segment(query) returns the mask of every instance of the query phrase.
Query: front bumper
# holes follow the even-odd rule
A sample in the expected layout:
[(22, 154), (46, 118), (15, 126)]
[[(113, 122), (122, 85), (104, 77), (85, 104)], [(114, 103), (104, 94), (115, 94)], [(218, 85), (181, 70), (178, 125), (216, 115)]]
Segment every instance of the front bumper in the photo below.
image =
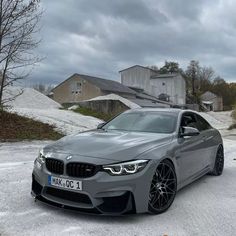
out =
[[(64, 208), (73, 209), (85, 212), (109, 215), (125, 214), (130, 213), (142, 213), (148, 211), (148, 203), (150, 186), (153, 175), (156, 168), (156, 164), (150, 161), (145, 168), (145, 169), (138, 173), (130, 175), (118, 176), (112, 176), (105, 172), (100, 171), (92, 177), (83, 179), (75, 178), (64, 175), (51, 174), (43, 165), (40, 169), (35, 165), (32, 176), (32, 194), (35, 198), (48, 204)], [(60, 188), (53, 187), (48, 184), (48, 176), (50, 175), (77, 180), (81, 180), (83, 183), (83, 190), (79, 191), (67, 190)]]

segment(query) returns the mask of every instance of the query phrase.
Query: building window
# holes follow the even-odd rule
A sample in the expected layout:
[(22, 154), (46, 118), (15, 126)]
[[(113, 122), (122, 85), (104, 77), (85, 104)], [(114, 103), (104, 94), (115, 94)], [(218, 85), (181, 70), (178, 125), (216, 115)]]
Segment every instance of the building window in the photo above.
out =
[(80, 94), (82, 90), (82, 82), (73, 81), (75, 82), (71, 83), (70, 87), (71, 89), (71, 93), (74, 94)]
[(82, 83), (81, 82), (77, 82), (76, 87), (77, 91), (81, 91), (82, 85)]
[(162, 86), (165, 86), (166, 85), (164, 81), (162, 84)]

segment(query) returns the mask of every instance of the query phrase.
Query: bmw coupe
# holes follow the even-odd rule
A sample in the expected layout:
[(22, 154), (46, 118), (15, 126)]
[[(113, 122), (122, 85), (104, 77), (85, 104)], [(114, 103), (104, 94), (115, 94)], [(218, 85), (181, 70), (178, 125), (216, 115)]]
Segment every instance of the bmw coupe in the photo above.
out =
[(37, 199), (56, 206), (88, 212), (102, 214), (120, 214), (148, 212), (158, 214), (167, 210), (173, 202), (177, 191), (187, 185), (206, 174), (211, 174), (217, 176), (221, 175), (224, 167), (224, 152), (222, 139), (219, 131), (215, 129), (198, 113), (190, 110), (149, 108), (140, 108), (126, 111), (108, 122), (99, 125), (97, 129), (79, 133), (75, 135), (65, 137), (43, 148), (40, 152), (34, 163), (32, 178), (32, 195)]

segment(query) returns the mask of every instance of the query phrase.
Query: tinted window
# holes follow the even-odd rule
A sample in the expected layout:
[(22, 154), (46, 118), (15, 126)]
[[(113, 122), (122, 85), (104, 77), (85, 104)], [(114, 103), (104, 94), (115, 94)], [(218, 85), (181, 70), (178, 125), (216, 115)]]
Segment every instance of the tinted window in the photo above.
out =
[(181, 127), (188, 127), (197, 128), (197, 123), (196, 118), (194, 113), (184, 113), (181, 119)]
[(115, 130), (132, 131), (141, 132), (162, 133), (170, 133), (174, 132), (176, 127), (177, 115), (171, 113), (165, 112), (135, 112), (129, 113), (124, 113), (118, 116), (104, 126), (103, 127), (104, 129), (109, 130)]
[(211, 127), (209, 123), (203, 118), (199, 115), (196, 114), (197, 120), (197, 127), (199, 131), (203, 131), (206, 130), (211, 129)]

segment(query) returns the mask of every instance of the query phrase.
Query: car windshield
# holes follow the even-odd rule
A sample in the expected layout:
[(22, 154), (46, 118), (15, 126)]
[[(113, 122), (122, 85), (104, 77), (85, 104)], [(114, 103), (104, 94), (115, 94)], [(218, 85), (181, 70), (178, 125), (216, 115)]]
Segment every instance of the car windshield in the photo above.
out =
[(140, 132), (161, 133), (173, 133), (176, 127), (176, 122), (177, 118), (176, 114), (174, 114), (166, 112), (165, 113), (161, 112), (127, 112), (129, 113), (124, 113), (118, 116), (112, 120), (102, 127), (103, 129), (108, 130), (120, 130), (125, 131)]

